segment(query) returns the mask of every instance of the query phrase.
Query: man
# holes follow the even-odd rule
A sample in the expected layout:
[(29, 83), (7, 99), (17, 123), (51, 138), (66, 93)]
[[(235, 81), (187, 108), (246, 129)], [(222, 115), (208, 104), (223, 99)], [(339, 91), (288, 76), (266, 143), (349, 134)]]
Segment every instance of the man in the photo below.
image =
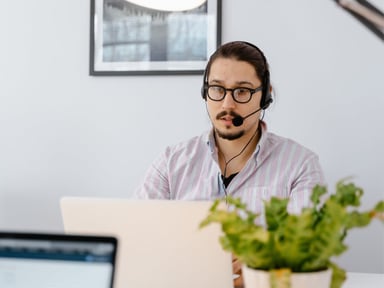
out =
[[(272, 102), (268, 63), (261, 50), (249, 42), (236, 41), (222, 45), (210, 58), (205, 71), (202, 89), (202, 94), (213, 128), (206, 132), (187, 141), (168, 148), (153, 162), (136, 194), (140, 198), (148, 199), (153, 198), (164, 199), (201, 200), (230, 196), (242, 198), (249, 208), (257, 212), (262, 212), (263, 200), (275, 196), (290, 198), (289, 211), (296, 212), (308, 205), (310, 193), (316, 184), (324, 184), (323, 173), (317, 156), (309, 150), (293, 141), (268, 132), (266, 124), (262, 119), (265, 111)], [(239, 268), (235, 264), (234, 271)]]

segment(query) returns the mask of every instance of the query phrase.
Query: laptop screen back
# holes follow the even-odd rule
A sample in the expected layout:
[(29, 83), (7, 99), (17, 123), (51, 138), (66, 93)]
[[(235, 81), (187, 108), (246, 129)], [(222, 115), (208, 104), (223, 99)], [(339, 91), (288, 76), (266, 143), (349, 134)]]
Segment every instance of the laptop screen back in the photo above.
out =
[(221, 246), (219, 240), (222, 228), (217, 225), (211, 225), (203, 229), (199, 229), (199, 224), (206, 216), (212, 204), (210, 201), (141, 200), (110, 198), (96, 198), (69, 197), (61, 199), (61, 205), (64, 229), (68, 233), (73, 233), (105, 235), (115, 235), (119, 242), (115, 288), (151, 288), (155, 287), (168, 288), (189, 288), (210, 287), (233, 288), (231, 257), (230, 253), (224, 251)]
[(9, 288), (78, 288), (82, 287), (103, 288), (112, 288), (117, 245), (117, 241), (114, 237), (109, 237), (70, 235), (64, 235), (21, 233), (14, 233), (0, 232), (0, 287)]

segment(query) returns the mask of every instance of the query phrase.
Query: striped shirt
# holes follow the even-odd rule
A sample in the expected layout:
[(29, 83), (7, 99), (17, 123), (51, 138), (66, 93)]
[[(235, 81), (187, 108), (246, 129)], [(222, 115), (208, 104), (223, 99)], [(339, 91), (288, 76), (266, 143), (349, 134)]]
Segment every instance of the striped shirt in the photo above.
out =
[(227, 195), (237, 198), (241, 198), (247, 204), (248, 208), (257, 213), (263, 213), (263, 200), (267, 200), (272, 196), (276, 196), (290, 199), (288, 207), (289, 211), (295, 213), (300, 211), (302, 207), (308, 206), (312, 188), (317, 184), (325, 185), (324, 176), (317, 155), (301, 145), (289, 139), (281, 137), (267, 131), (267, 125), (261, 121), (262, 134), (254, 152), (243, 168), (233, 179), (225, 189), (222, 181), (220, 168), (218, 162), (218, 154), (212, 130), (189, 140), (167, 148), (152, 164), (145, 175), (142, 183), (135, 192), (135, 197), (142, 199), (204, 200), (210, 200)]

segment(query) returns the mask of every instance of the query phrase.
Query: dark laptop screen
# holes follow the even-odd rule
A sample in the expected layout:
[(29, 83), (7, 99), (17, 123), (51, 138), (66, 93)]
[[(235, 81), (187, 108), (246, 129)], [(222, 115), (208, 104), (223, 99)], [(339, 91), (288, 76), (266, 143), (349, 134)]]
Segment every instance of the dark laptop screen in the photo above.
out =
[(0, 287), (9, 288), (80, 288), (112, 288), (117, 244), (117, 240), (112, 237), (69, 235), (35, 234), (8, 233), (0, 232)]

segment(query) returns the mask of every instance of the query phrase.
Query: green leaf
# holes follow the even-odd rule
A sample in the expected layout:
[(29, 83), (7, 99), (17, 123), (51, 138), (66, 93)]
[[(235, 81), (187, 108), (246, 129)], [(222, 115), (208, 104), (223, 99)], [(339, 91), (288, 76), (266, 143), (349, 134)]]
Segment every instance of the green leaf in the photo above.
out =
[(331, 263), (330, 261), (329, 266), (332, 270), (331, 287), (329, 288), (341, 288), (342, 286), (342, 285), (346, 279), (346, 272), (345, 270), (340, 268), (339, 266), (332, 262)]
[(381, 202), (377, 203), (372, 212), (372, 214), (371, 212), (373, 218), (376, 218), (380, 220), (384, 223), (384, 201), (379, 201)]
[(316, 185), (313, 189), (310, 199), (312, 203), (313, 203), (315, 207), (320, 203), (321, 196), (327, 193), (327, 190), (325, 186)]
[(374, 218), (384, 221), (384, 201), (380, 201), (371, 210), (360, 212), (357, 209), (360, 205), (364, 190), (352, 183), (346, 183), (344, 179), (336, 183), (336, 192), (329, 195), (325, 186), (317, 186), (312, 190), (310, 207), (305, 208), (298, 214), (289, 214), (287, 210), (289, 199), (281, 199), (274, 197), (264, 202), (266, 227), (259, 225), (256, 221), (259, 215), (247, 209), (246, 203), (242, 203), (240, 198), (228, 198), (225, 206), (223, 200), (216, 200), (211, 207), (208, 216), (199, 223), (201, 228), (213, 223), (220, 223), (223, 234), (220, 238), (220, 242), (223, 248), (237, 256), (239, 260), (251, 268), (269, 270), (287, 268), (294, 272), (307, 272), (325, 270), (328, 266), (333, 268), (332, 288), (339, 288), (345, 277), (345, 271), (330, 261), (332, 257), (337, 256), (346, 251), (348, 247), (343, 243), (350, 229), (369, 225)]
[(368, 225), (371, 221), (371, 214), (370, 212), (360, 213), (357, 211), (353, 211), (349, 213), (348, 213), (346, 218), (345, 229), (349, 230), (350, 229), (356, 227), (363, 227)]
[(290, 269), (278, 269), (276, 270), (271, 270), (270, 273), (270, 278), (271, 288), (291, 288), (291, 274), (292, 274)]
[(384, 211), (384, 201), (379, 201), (381, 202), (378, 202), (375, 206), (374, 210), (378, 213), (383, 213)]
[(288, 267), (294, 271), (302, 271), (302, 266), (307, 260), (310, 255), (308, 253), (310, 247), (314, 232), (312, 228), (312, 215), (308, 209), (304, 214), (298, 215), (289, 215), (285, 220), (284, 225), (280, 225), (278, 229), (273, 232), (274, 242), (274, 257), (275, 267), (281, 268)]
[(276, 230), (278, 226), (283, 224), (287, 216), (288, 216), (287, 207), (289, 199), (280, 199), (276, 197), (272, 197), (269, 202), (265, 201), (264, 203), (265, 209), (265, 213), (268, 230), (271, 231)]
[(336, 186), (336, 193), (334, 196), (330, 197), (344, 207), (351, 206), (352, 206), (356, 207), (360, 205), (360, 198), (361, 198), (363, 194), (363, 190), (359, 187), (352, 183), (348, 183), (346, 184), (343, 182), (339, 181)]

